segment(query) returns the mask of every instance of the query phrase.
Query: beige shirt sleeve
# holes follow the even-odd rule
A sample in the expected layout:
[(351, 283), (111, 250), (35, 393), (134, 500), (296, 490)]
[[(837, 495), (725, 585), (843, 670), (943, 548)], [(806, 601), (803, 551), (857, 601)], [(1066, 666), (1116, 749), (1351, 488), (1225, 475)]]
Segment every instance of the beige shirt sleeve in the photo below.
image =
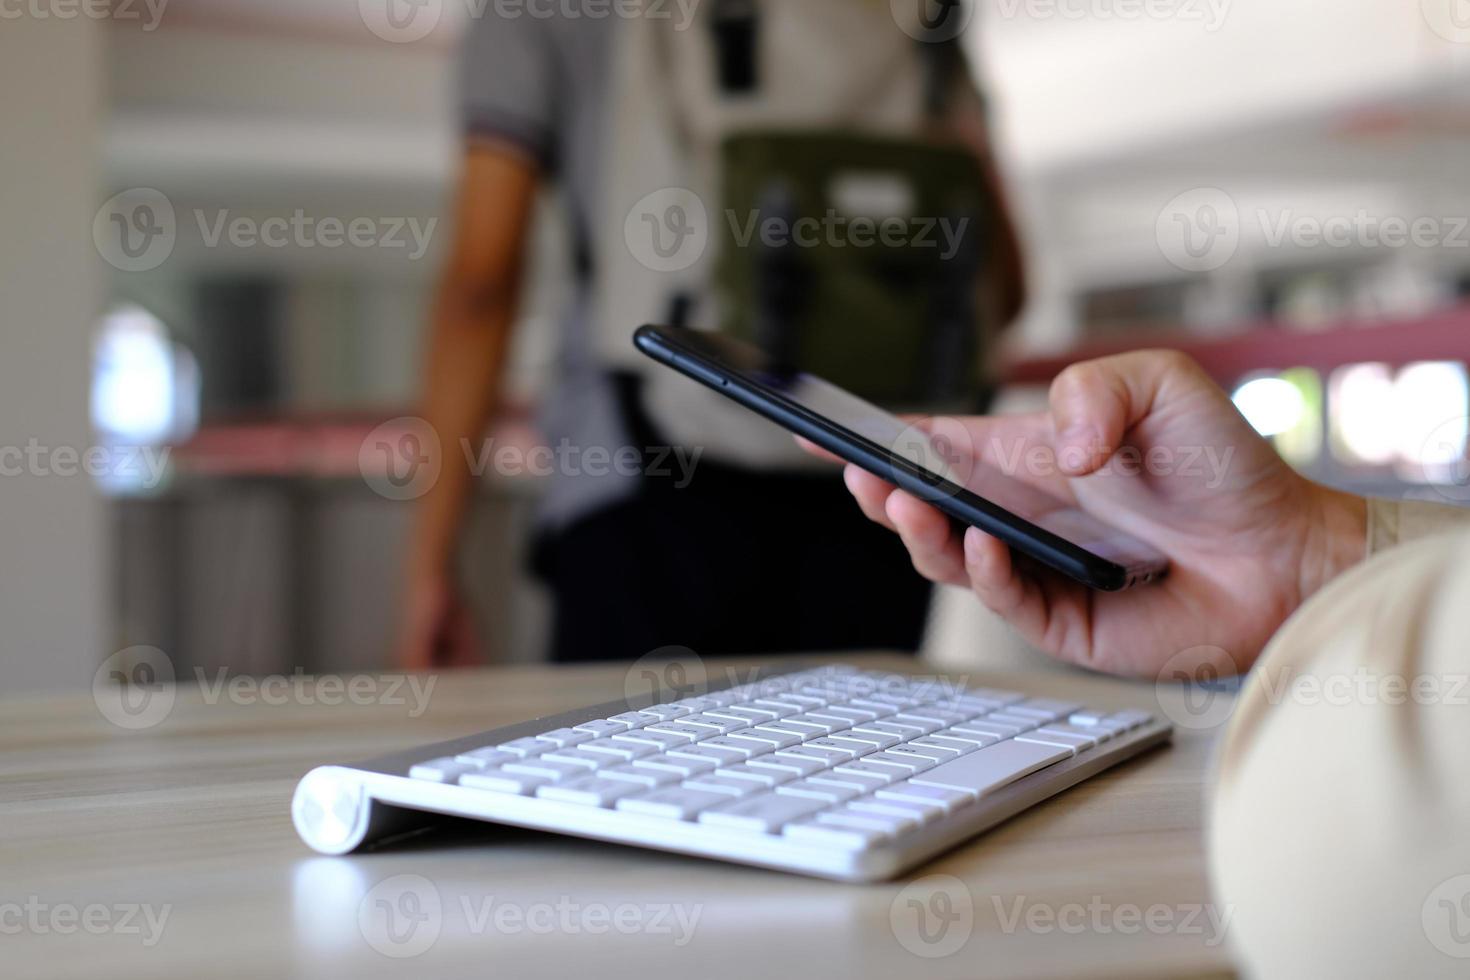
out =
[(1367, 511), (1367, 552), (1372, 555), (1399, 544), (1459, 529), (1470, 529), (1470, 508), (1458, 507), (1434, 502), (1369, 499)]
[(1217, 899), (1233, 914), (1231, 939), (1246, 971), (1262, 977), (1470, 977), (1470, 513), (1432, 504), (1375, 502), (1370, 510), (1370, 559), (1320, 592), (1282, 627), (1247, 680), (1224, 741), (1210, 807), (1209, 848)]

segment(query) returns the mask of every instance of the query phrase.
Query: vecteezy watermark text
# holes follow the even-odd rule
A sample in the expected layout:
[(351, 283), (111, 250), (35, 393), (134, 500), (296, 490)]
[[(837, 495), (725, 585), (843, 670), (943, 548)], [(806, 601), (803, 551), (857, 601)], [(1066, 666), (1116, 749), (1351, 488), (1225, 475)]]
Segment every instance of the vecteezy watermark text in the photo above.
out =
[(1234, 0), (997, 0), (995, 11), (1003, 19), (1136, 22), (1143, 21), (1174, 21), (1201, 24), (1206, 32), (1213, 33), (1222, 28)]
[(0, 446), (0, 477), (73, 477), (84, 475), (97, 479), (118, 478), (149, 488), (159, 486), (167, 470), (170, 454), (170, 447), (132, 445), (79, 447), (66, 445), (55, 446), (44, 444), (32, 436), (24, 445)]
[(358, 0), (359, 13), (364, 25), (374, 36), (392, 43), (411, 43), (425, 38), (438, 27), (446, 10), (454, 5), (466, 20), (474, 21), (490, 16), (507, 21), (529, 18), (539, 20), (559, 19), (568, 20), (644, 19), (669, 23), (674, 31), (683, 31), (690, 27), (700, 0)]
[(0, 901), (0, 935), (34, 934), (74, 935), (79, 932), (95, 936), (110, 935), (138, 937), (145, 948), (153, 948), (161, 939), (172, 911), (172, 905), (157, 906), (144, 903), (91, 903), (84, 905), (45, 902), (35, 894), (22, 901)]
[(358, 903), (358, 926), (366, 942), (379, 953), (394, 958), (411, 958), (430, 951), (444, 930), (447, 918), (457, 913), (456, 931), (473, 936), (500, 935), (564, 936), (621, 934), (667, 937), (674, 947), (685, 947), (693, 938), (703, 912), (703, 903), (657, 902), (590, 902), (563, 895), (544, 901), (511, 900), (491, 895), (460, 895), (457, 902), (446, 902), (438, 886), (421, 875), (397, 875), (376, 884)]
[[(670, 480), (674, 489), (688, 488), (703, 454), (703, 447), (581, 445), (564, 436), (553, 445), (525, 445), (488, 438), (478, 442), (462, 437), (458, 446), (470, 476), (535, 477), (601, 478), (642, 476)], [(436, 431), (427, 421), (416, 417), (402, 417), (379, 425), (363, 441), (358, 454), (359, 472), (372, 490), (387, 499), (402, 501), (420, 498), (435, 486), (444, 467), (443, 450)]]
[(139, 22), (143, 32), (152, 32), (160, 24), (169, 0), (0, 0), (0, 21), (23, 19), (68, 21), (80, 18), (95, 20), (106, 20), (122, 23)]
[(1224, 940), (1234, 913), (1233, 906), (1218, 907), (1210, 903), (1154, 904), (1143, 906), (1133, 903), (1114, 903), (1099, 895), (1090, 896), (1086, 902), (1053, 903), (1032, 901), (1022, 894), (1007, 900), (993, 895), (991, 899), (1002, 932), (1009, 934), (1022, 930), (1034, 934), (1134, 934), (1202, 936), (1206, 947), (1218, 946)]

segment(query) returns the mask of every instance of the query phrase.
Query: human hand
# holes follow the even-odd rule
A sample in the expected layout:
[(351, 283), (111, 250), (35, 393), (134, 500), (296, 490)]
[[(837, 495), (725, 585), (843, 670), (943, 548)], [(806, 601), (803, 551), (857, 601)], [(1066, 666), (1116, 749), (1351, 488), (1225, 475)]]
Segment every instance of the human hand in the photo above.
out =
[(1099, 593), (1052, 572), (1017, 563), (1005, 544), (973, 527), (960, 531), (936, 508), (849, 464), (845, 482), (867, 516), (899, 533), (919, 572), (935, 582), (969, 588), (984, 604), (1011, 623), (1027, 641), (1062, 660), (1104, 671), (1155, 677), (1174, 655), (1200, 646), (1223, 649), (1237, 670), (1246, 670), (1282, 622), (1321, 586), (1364, 556), (1366, 511), (1364, 500), (1319, 486), (1296, 474), (1238, 413), (1226, 394), (1191, 360), (1171, 351), (1141, 351), (1073, 365), (1056, 378), (1049, 395), (1050, 411), (1026, 415), (943, 420), (940, 424), (953, 451), (951, 467), (962, 472), (966, 461), (989, 465), (1060, 498), (1165, 553), (1172, 567), (1161, 584), (1114, 593)]

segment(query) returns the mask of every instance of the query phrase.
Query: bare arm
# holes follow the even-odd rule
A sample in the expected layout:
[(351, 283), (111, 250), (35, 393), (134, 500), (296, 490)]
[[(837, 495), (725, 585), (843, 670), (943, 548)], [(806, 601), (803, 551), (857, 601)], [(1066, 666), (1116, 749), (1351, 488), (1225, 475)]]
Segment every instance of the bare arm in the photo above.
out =
[(421, 414), (439, 437), (443, 461), (440, 479), (419, 501), (407, 571), (407, 595), (397, 657), (400, 666), (420, 669), (432, 666), (445, 643), (447, 631), (465, 631), (453, 584), (452, 559), (472, 488), (472, 476), (459, 447), (482, 436), (498, 403), (502, 375), (518, 303), (525, 245), (537, 184), (537, 166), (517, 150), (482, 141), (467, 145), (457, 203), (455, 239), (434, 300)]

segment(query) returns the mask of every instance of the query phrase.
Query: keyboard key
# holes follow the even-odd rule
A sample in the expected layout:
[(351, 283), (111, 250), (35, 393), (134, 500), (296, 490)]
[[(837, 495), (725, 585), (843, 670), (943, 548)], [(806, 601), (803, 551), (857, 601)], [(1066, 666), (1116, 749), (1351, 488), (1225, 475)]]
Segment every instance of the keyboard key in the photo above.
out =
[(831, 705), (815, 713), (821, 716), (834, 716), (847, 719), (853, 723), (876, 720), (894, 712), (890, 710), (873, 709), (850, 702), (839, 706)]
[(828, 800), (768, 793), (709, 808), (699, 815), (699, 823), (738, 830), (771, 833), (778, 833), (786, 823), (815, 813), (828, 807)]
[(536, 797), (596, 807), (610, 807), (617, 799), (630, 794), (644, 792), (646, 788), (636, 783), (595, 776), (565, 783), (541, 786), (536, 791)]
[(1082, 708), (1080, 704), (1045, 698), (1033, 698), (1010, 705), (1005, 709), (1009, 713), (1040, 718), (1047, 721), (1055, 721), (1061, 719)]
[(756, 727), (765, 730), (787, 732), (798, 735), (800, 739), (804, 740), (816, 737), (822, 737), (829, 734), (828, 726), (801, 722), (794, 719), (787, 719), (777, 722), (766, 723)]
[(838, 783), (825, 783), (802, 779), (783, 784), (776, 789), (776, 793), (822, 799), (834, 804), (857, 798), (863, 791), (856, 786)]
[(578, 748), (552, 751), (537, 758), (543, 760), (570, 763), (579, 766), (590, 772), (601, 768), (618, 764), (618, 759), (605, 753), (585, 752)]
[(525, 737), (501, 744), (498, 748), (502, 751), (523, 758), (531, 757), (550, 750), (557, 748), (555, 743), (534, 737)]
[(800, 713), (802, 709), (797, 708), (796, 706), (773, 699), (762, 698), (750, 702), (744, 706), (770, 711), (779, 718), (785, 718)]
[(944, 806), (924, 801), (880, 799), (873, 797), (865, 797), (849, 802), (847, 810), (861, 814), (873, 813), (891, 817), (901, 817), (911, 819), (920, 824), (929, 823), (942, 818), (948, 812)]
[(507, 772), (501, 769), (489, 768), (481, 771), (466, 773), (459, 778), (459, 785), (464, 787), (518, 795), (528, 795), (541, 786), (547, 784), (549, 780), (533, 775)]
[(701, 758), (678, 758), (667, 755), (659, 755), (639, 760), (632, 765), (637, 768), (676, 773), (682, 779), (687, 779), (700, 774), (711, 771), (717, 767), (714, 761)]
[(824, 735), (829, 735), (853, 727), (850, 719), (845, 719), (834, 716), (823, 716), (806, 713), (787, 719), (787, 723), (802, 724), (819, 727)]
[(949, 726), (950, 722), (942, 722), (927, 718), (914, 717), (905, 712), (884, 719), (883, 724), (902, 728), (908, 731), (910, 737), (929, 734)]
[(991, 716), (983, 716), (977, 719), (943, 730), (948, 734), (955, 737), (970, 735), (984, 735), (994, 739), (1005, 739), (1021, 733), (1024, 729), (1022, 727), (995, 722), (991, 720)]
[(819, 747), (813, 748), (809, 742), (802, 745), (782, 750), (775, 754), (774, 758), (785, 760), (794, 760), (798, 759), (807, 760), (823, 763), (823, 769), (838, 762), (850, 760), (854, 756), (845, 750)]
[(853, 727), (851, 737), (858, 737), (857, 733), (875, 733), (892, 737), (901, 742), (925, 734), (923, 726), (896, 724), (885, 720), (881, 721), (862, 723)]
[(567, 748), (590, 740), (596, 737), (591, 733), (577, 730), (573, 728), (562, 728), (540, 734), (538, 738), (550, 741), (563, 748)]
[(805, 748), (810, 749), (828, 750), (845, 754), (844, 758), (855, 758), (877, 750), (870, 743), (834, 736), (820, 738), (811, 740), (803, 744)]
[(916, 818), (897, 815), (855, 811), (848, 809), (839, 809), (834, 811), (819, 813), (814, 819), (818, 824), (849, 829), (867, 830), (880, 834), (884, 837), (893, 837), (917, 827), (920, 823)]
[(816, 773), (807, 778), (813, 783), (835, 785), (856, 789), (862, 794), (867, 794), (892, 781), (892, 777), (886, 774), (882, 775), (850, 771), (838, 772), (834, 769)]
[(892, 747), (884, 752), (887, 757), (895, 756), (925, 758), (933, 762), (943, 762), (955, 758), (959, 753), (952, 749), (918, 745), (918, 739)]
[(900, 743), (900, 737), (890, 733), (869, 731), (857, 727), (842, 732), (839, 738), (863, 743), (871, 746), (873, 750), (885, 748)]
[(1042, 744), (1006, 740), (909, 777), (911, 783), (973, 792), (978, 796), (983, 796), (1040, 769), (1070, 757), (1073, 750)]
[[(722, 777), (737, 778), (770, 787), (785, 783), (797, 778), (797, 773), (791, 770), (774, 768), (767, 766), (755, 766), (743, 764), (736, 764), (717, 770)], [(766, 760), (771, 757), (761, 757)]]
[(483, 768), (489, 766), (497, 766), (508, 761), (513, 761), (520, 757), (512, 753), (505, 752), (493, 747), (488, 747), (471, 751), (457, 756), (455, 761), (473, 768)]
[(764, 785), (753, 780), (735, 778), (723, 775), (718, 771), (693, 778), (682, 783), (683, 788), (723, 794), (730, 797), (738, 798), (765, 791)]
[(900, 752), (905, 746), (901, 745), (866, 757), (863, 761), (870, 763), (879, 763), (897, 767), (908, 773), (920, 772), (933, 767), (936, 763), (934, 759), (921, 753)]
[(1071, 714), (1068, 719), (1071, 724), (1082, 726), (1094, 726), (1100, 723), (1109, 713), (1103, 709), (1085, 708)]
[(594, 720), (574, 725), (574, 730), (584, 732), (598, 738), (614, 735), (629, 730), (629, 726), (623, 723), (609, 720)]
[(410, 778), (433, 782), (454, 783), (465, 773), (475, 771), (480, 768), (479, 764), (461, 762), (454, 758), (445, 757), (416, 764), (409, 771)]
[(926, 737), (951, 742), (966, 743), (973, 747), (979, 747), (995, 743), (1000, 740), (1000, 736), (971, 730), (963, 726), (958, 726), (953, 728), (943, 729), (931, 736)]
[(1016, 715), (1005, 712), (995, 712), (979, 719), (979, 723), (992, 724), (1003, 724), (1024, 731), (1032, 730), (1043, 723), (1039, 718), (1032, 716)]
[(682, 724), (710, 729), (715, 734), (725, 734), (747, 727), (749, 723), (743, 720), (722, 717), (703, 713), (686, 716), (681, 720)]
[(706, 727), (683, 724), (676, 722), (659, 722), (646, 727), (643, 731), (665, 733), (677, 736), (686, 743), (697, 741), (711, 736), (711, 730)]
[(885, 833), (865, 827), (845, 827), (822, 824), (814, 821), (803, 821), (786, 825), (783, 831), (783, 837), (797, 843), (836, 850), (863, 850), (885, 839)]
[(709, 746), (700, 743), (670, 750), (666, 755), (672, 758), (681, 758), (707, 760), (717, 767), (746, 761), (748, 757), (742, 750)]
[(1112, 732), (1101, 726), (1077, 726), (1059, 722), (1045, 725), (1032, 734), (1064, 734), (1086, 739), (1090, 741), (1089, 747), (1112, 738)]
[(659, 750), (655, 746), (645, 743), (615, 741), (611, 738), (601, 738), (578, 746), (581, 751), (609, 756), (610, 758), (628, 761), (654, 754)]
[(788, 755), (796, 750), (793, 748), (770, 755), (764, 755), (750, 759), (746, 764), (753, 769), (772, 769), (785, 772), (793, 776), (806, 776), (830, 768), (832, 761), (824, 757), (816, 758)]
[(758, 726), (753, 728), (743, 729), (737, 733), (742, 737), (766, 742), (774, 748), (783, 748), (800, 744), (803, 740), (799, 734), (767, 728), (763, 726)]
[(692, 820), (707, 808), (730, 801), (730, 797), (726, 794), (687, 789), (680, 787), (671, 787), (636, 796), (630, 796), (619, 799), (616, 804), (616, 809), (652, 816), (681, 820)]
[(690, 741), (688, 737), (643, 729), (636, 729), (623, 734), (613, 736), (613, 741), (619, 743), (648, 744), (660, 749), (667, 749), (687, 745)]
[(841, 764), (833, 768), (832, 772), (836, 775), (848, 775), (852, 774), (879, 779), (883, 784), (906, 779), (912, 770), (901, 767), (868, 762), (865, 760)]
[(684, 778), (681, 774), (667, 769), (647, 768), (638, 768), (631, 764), (626, 764), (599, 771), (598, 776), (602, 778), (630, 783), (649, 788), (663, 786), (677, 782)]
[(553, 761), (541, 756), (507, 764), (501, 767), (502, 772), (519, 775), (528, 775), (555, 782), (585, 777), (589, 771), (588, 767), (574, 763)]
[(754, 725), (764, 722), (777, 720), (779, 716), (776, 712), (752, 708), (742, 705), (737, 705), (706, 712), (706, 714), (746, 721), (746, 725)]
[(660, 720), (657, 716), (639, 711), (627, 711), (612, 716), (607, 720), (624, 724), (631, 729), (637, 729)]
[(1030, 732), (1017, 736), (1015, 741), (1061, 747), (1069, 749), (1069, 754), (1073, 755), (1086, 750), (1096, 744), (1095, 740), (1078, 738), (1073, 736), (1061, 734), (1045, 735), (1038, 732)]
[(931, 705), (923, 707), (907, 709), (893, 716), (893, 720), (902, 722), (921, 721), (933, 723), (936, 727), (947, 727), (970, 720), (972, 715), (966, 712), (960, 712), (944, 709)]
[(976, 746), (972, 743), (944, 739), (942, 731), (932, 736), (927, 736), (912, 740), (906, 744), (911, 747), (921, 749), (931, 749), (948, 753), (944, 758), (952, 758), (975, 750)]
[(692, 713), (691, 709), (675, 704), (659, 704), (639, 709), (640, 713), (652, 715), (663, 721), (671, 721)]
[(683, 708), (692, 713), (697, 713), (720, 706), (720, 702), (712, 698), (697, 696), (671, 702), (672, 706)]
[(746, 758), (772, 752), (774, 748), (771, 743), (754, 738), (748, 738), (736, 733), (729, 735), (713, 737), (700, 743), (702, 747), (709, 747), (734, 750), (744, 753)]
[(942, 806), (948, 813), (972, 803), (977, 797), (974, 792), (918, 785), (908, 781), (902, 781), (875, 791), (874, 796), (879, 799), (912, 800)]

